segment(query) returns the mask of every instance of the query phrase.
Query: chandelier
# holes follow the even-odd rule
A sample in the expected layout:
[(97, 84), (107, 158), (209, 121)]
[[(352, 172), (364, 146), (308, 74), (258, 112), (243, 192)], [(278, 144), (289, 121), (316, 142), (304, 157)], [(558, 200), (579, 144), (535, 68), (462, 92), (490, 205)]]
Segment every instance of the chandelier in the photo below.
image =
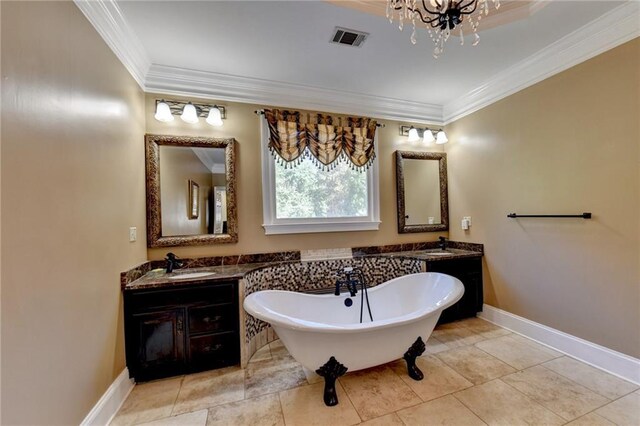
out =
[[(400, 31), (403, 28), (405, 21), (410, 21), (413, 27), (413, 31), (410, 39), (412, 44), (416, 44), (416, 25), (418, 21), (423, 23), (426, 27), (429, 35), (435, 45), (433, 56), (437, 59), (444, 51), (444, 45), (454, 30), (458, 28), (462, 46), (464, 42), (464, 37), (462, 25), (464, 20), (468, 23), (468, 27), (473, 34), (474, 40), (472, 45), (476, 46), (479, 42), (480, 38), (477, 33), (478, 27), (483, 15), (489, 15), (489, 0), (387, 0), (386, 16), (392, 23), (397, 12)], [(499, 0), (492, 0), (496, 10), (501, 6)]]

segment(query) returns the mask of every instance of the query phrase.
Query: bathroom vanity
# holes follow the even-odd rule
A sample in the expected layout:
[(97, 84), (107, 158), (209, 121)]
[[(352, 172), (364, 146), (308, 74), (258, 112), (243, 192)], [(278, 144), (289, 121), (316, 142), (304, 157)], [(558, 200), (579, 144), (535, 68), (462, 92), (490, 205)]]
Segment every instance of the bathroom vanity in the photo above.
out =
[(126, 351), (127, 363), (131, 377), (141, 381), (206, 370), (238, 364), (240, 360), (238, 286), (238, 280), (226, 280), (213, 282), (201, 281), (182, 285), (125, 291), (124, 296)]
[(131, 377), (139, 382), (233, 365), (245, 366), (255, 351), (277, 337), (271, 327), (244, 312), (241, 307), (244, 297), (254, 292), (267, 289), (307, 292), (333, 291), (337, 273), (347, 267), (360, 268), (370, 287), (401, 276), (423, 272), (442, 272), (458, 278), (465, 285), (465, 293), (460, 301), (443, 311), (440, 323), (473, 316), (482, 309), (482, 245), (449, 241), (447, 250), (438, 250), (436, 241), (389, 246), (352, 248), (353, 258), (301, 261), (299, 252), (289, 252), (189, 259), (181, 259), (186, 266), (168, 274), (162, 269), (163, 261), (151, 261), (124, 273), (121, 281), (124, 297), (126, 358)]

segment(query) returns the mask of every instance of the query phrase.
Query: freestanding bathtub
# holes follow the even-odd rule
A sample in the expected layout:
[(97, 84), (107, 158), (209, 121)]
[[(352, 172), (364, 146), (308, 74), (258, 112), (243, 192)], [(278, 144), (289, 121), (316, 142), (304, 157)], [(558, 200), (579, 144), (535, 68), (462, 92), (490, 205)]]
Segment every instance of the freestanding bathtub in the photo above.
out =
[[(360, 323), (361, 290), (352, 298), (348, 292), (339, 295), (312, 295), (288, 291), (272, 290), (261, 291), (248, 295), (244, 302), (244, 309), (253, 316), (271, 324), (284, 345), (293, 357), (304, 366), (325, 377), (325, 404), (332, 405), (338, 404), (334, 394), (328, 396), (336, 378), (347, 371), (355, 371), (386, 363), (404, 357), (407, 362), (410, 376), (419, 381), (423, 376), (415, 365), (415, 357), (424, 351), (424, 346), (435, 326), (442, 311), (458, 301), (464, 293), (464, 286), (458, 279), (444, 274), (427, 272), (402, 276), (368, 289), (369, 301), (374, 321), (369, 320), (365, 299), (363, 323)], [(347, 307), (349, 297), (353, 303)]]

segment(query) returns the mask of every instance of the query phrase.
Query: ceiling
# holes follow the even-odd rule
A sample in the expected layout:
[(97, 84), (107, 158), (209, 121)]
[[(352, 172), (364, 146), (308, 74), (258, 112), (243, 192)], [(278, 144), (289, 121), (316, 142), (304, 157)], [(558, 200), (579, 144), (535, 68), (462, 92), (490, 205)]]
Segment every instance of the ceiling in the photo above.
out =
[[(150, 62), (151, 67), (166, 66), (224, 76), (248, 78), (255, 84), (298, 85), (346, 93), (384, 98), (442, 107), (455, 102), (477, 89), (503, 71), (522, 63), (533, 55), (542, 53), (555, 42), (583, 27), (626, 2), (616, 1), (565, 1), (555, 0), (535, 10), (530, 16), (481, 31), (481, 40), (478, 46), (472, 48), (470, 36), (462, 47), (459, 38), (450, 38), (442, 56), (436, 60), (432, 55), (433, 44), (423, 29), (418, 32), (418, 44), (412, 45), (409, 40), (411, 29), (398, 30), (398, 23), (390, 24), (385, 17), (341, 5), (336, 1), (116, 1), (122, 20), (128, 26)], [(371, 34), (360, 48), (329, 43), (331, 36), (336, 25)]]
[(199, 159), (205, 167), (209, 170), (214, 174), (225, 174), (225, 148), (195, 147), (190, 148)]

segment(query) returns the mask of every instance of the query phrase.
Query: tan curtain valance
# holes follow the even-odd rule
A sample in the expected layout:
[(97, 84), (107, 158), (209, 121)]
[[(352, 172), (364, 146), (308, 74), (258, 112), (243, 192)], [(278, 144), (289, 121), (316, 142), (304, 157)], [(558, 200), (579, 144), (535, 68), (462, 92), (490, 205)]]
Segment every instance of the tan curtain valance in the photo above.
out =
[(297, 111), (290, 111), (273, 109), (264, 111), (269, 130), (269, 138), (268, 145), (269, 149), (276, 158), (288, 165), (297, 165), (305, 156), (310, 156), (319, 167), (330, 168), (339, 160), (349, 160), (353, 167), (365, 171), (372, 163), (375, 157), (374, 140), (377, 123), (374, 119), (359, 117), (340, 117), (317, 113), (304, 113)]

